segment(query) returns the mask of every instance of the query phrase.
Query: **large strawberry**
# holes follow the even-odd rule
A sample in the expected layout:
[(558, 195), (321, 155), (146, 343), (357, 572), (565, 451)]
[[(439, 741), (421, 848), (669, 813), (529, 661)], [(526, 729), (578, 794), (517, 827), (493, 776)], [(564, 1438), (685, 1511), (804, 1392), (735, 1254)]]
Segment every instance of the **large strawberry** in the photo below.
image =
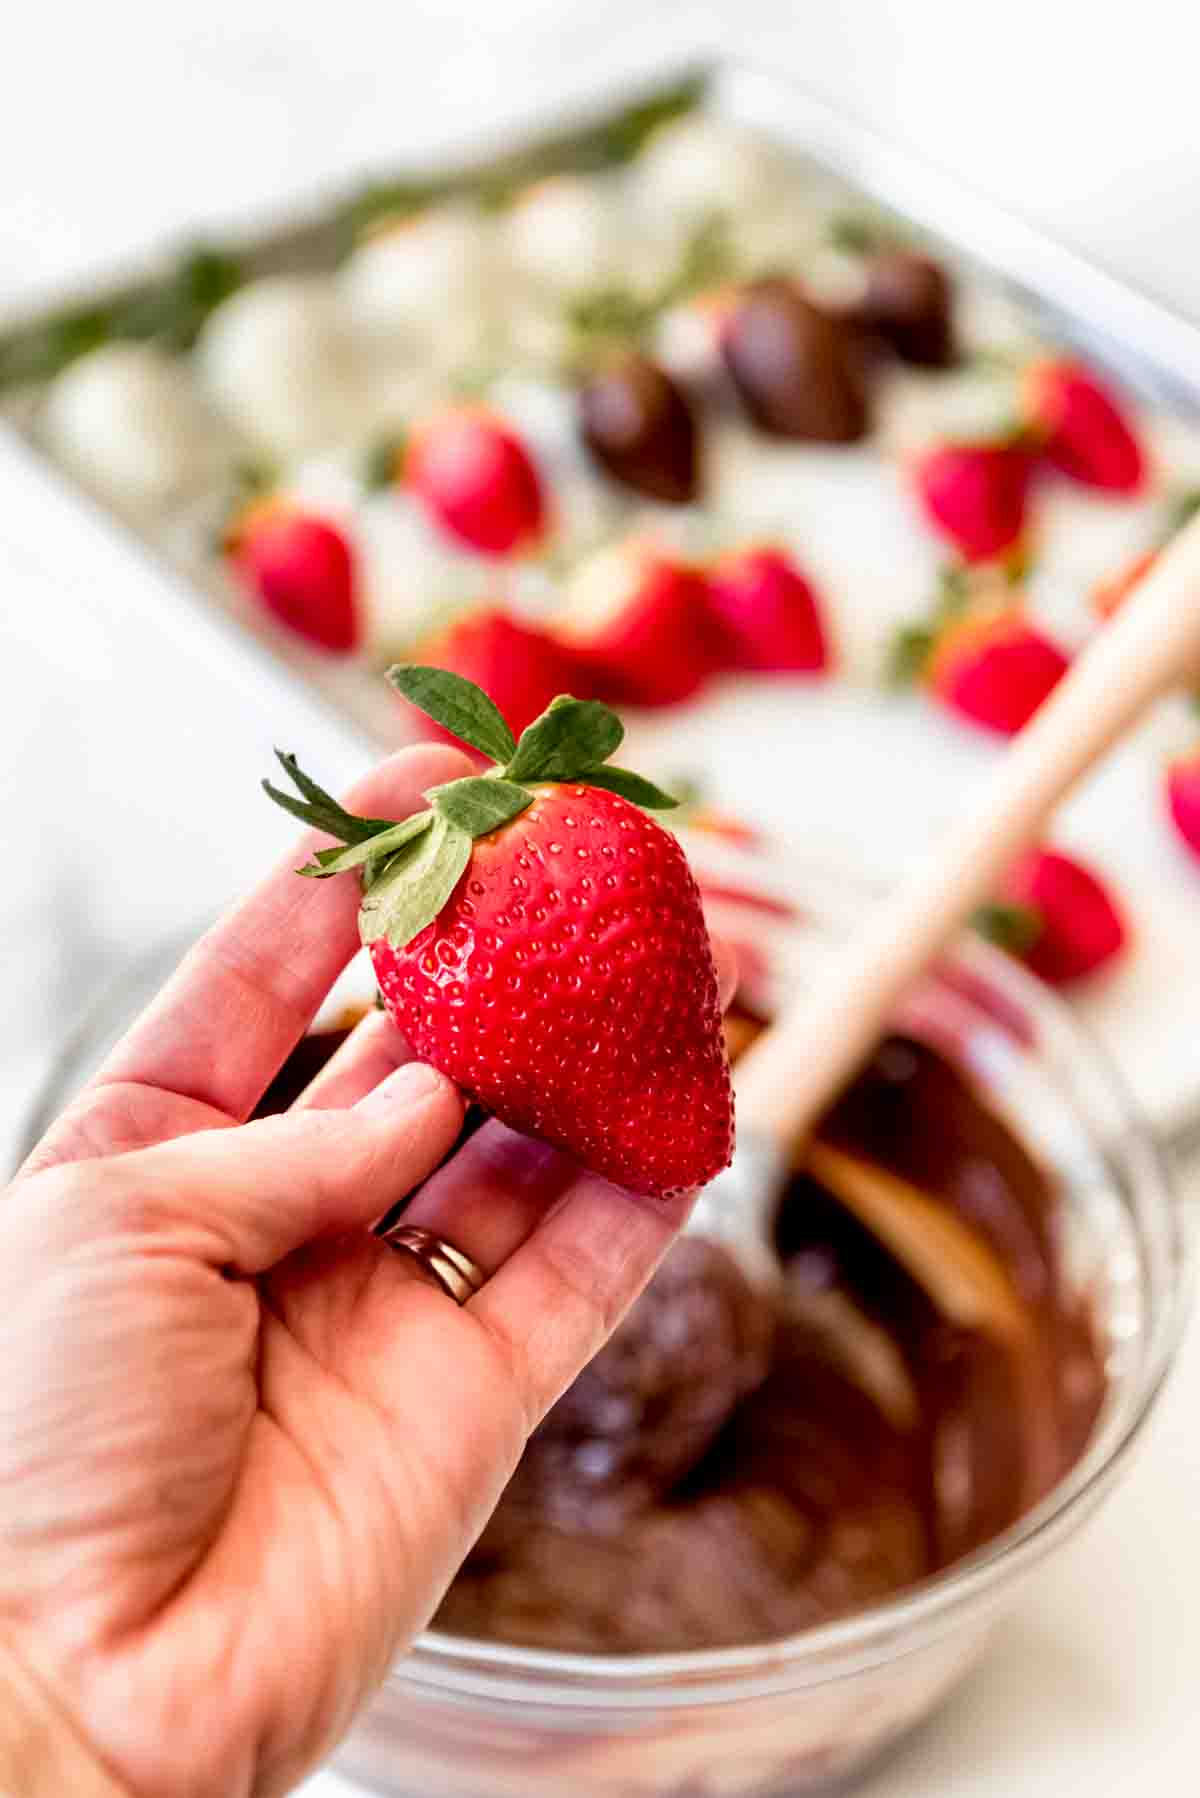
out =
[(765, 545), (735, 550), (719, 559), (708, 571), (707, 598), (725, 646), (726, 667), (767, 672), (820, 672), (829, 665), (830, 653), (815, 591), (788, 554), (780, 548)]
[(266, 788), (283, 807), (348, 845), (320, 851), (302, 872), (321, 877), (361, 868), (365, 893), (359, 919), (386, 1008), (417, 1054), (452, 1078), (486, 1109), (520, 1131), (543, 1138), (616, 1183), (651, 1196), (665, 1196), (706, 1183), (729, 1162), (733, 1140), (732, 1100), (714, 965), (696, 884), (677, 839), (640, 808), (673, 803), (640, 776), (606, 765), (624, 732), (606, 706), (562, 696), (516, 742), (500, 712), (475, 685), (443, 671), (409, 665), (390, 672), (404, 696), (495, 764), (489, 772), (429, 790), (430, 808), (396, 824), (348, 815), (285, 756), (280, 759), (302, 798)]
[(353, 553), (344, 534), (327, 520), (288, 503), (274, 499), (252, 503), (226, 531), (225, 550), (245, 586), (277, 621), (317, 650), (347, 654), (359, 645), (361, 630)]
[(1043, 981), (1056, 986), (1067, 985), (1094, 973), (1121, 953), (1128, 936), (1119, 907), (1096, 873), (1078, 860), (1058, 851), (1037, 847), (1023, 854), (1005, 875), (993, 902), (982, 908), (974, 921), (983, 934), (1026, 963)]
[(955, 545), (968, 563), (991, 560), (1016, 548), (1024, 530), (1032, 460), (1026, 449), (1013, 442), (945, 444), (923, 453), (913, 464), (913, 475), (919, 500), (932, 524)]
[(934, 649), (927, 675), (929, 686), (945, 705), (963, 717), (1005, 736), (1014, 734), (1025, 725), (1069, 667), (1069, 659), (1061, 648), (1015, 607), (968, 619), (950, 627)]
[(1024, 395), (1030, 433), (1038, 440), (1042, 455), (1061, 472), (1083, 484), (1113, 493), (1133, 494), (1142, 487), (1146, 472), (1145, 456), (1135, 431), (1112, 393), (1090, 371), (1071, 359), (1039, 360), (1025, 374)]
[(518, 435), (495, 415), (478, 406), (455, 406), (434, 415), (417, 428), (397, 453), (397, 465), (404, 481), (422, 500), (440, 527), (461, 543), (483, 555), (503, 557), (534, 549), (545, 531), (546, 511), (541, 483), (534, 462)]
[(1178, 835), (1193, 855), (1200, 859), (1200, 747), (1170, 763), (1166, 776), (1165, 795), (1168, 812)]
[(719, 664), (721, 649), (708, 608), (704, 577), (700, 571), (662, 549), (649, 539), (635, 538), (597, 552), (576, 570), (567, 588), (565, 606), (554, 622), (557, 636), (576, 665), (584, 689), (617, 704), (664, 707), (690, 698)]
[[(498, 606), (488, 606), (460, 617), (440, 631), (421, 640), (412, 651), (421, 662), (456, 673), (483, 689), (519, 733), (530, 724), (557, 695), (571, 686), (572, 670), (570, 659), (552, 637), (535, 626), (518, 621)], [(429, 720), (405, 701), (401, 701), (416, 733), (430, 735)], [(446, 740), (457, 741), (453, 732), (441, 731)]]

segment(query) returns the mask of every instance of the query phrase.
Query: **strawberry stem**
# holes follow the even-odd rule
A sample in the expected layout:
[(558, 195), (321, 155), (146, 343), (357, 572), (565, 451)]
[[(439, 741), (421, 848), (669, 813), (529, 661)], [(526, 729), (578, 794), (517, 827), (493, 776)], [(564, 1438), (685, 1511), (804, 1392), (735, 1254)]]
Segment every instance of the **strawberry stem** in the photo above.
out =
[(439, 913), (468, 864), (474, 840), (503, 828), (535, 801), (534, 784), (572, 782), (599, 787), (647, 809), (673, 808), (677, 801), (637, 773), (604, 764), (623, 739), (621, 720), (605, 705), (560, 694), (517, 742), (494, 702), (475, 684), (446, 670), (408, 664), (388, 671), (392, 684), (431, 718), (492, 759), (493, 766), (485, 775), (472, 775), (428, 789), (429, 808), (400, 821), (360, 817), (348, 811), (301, 769), (293, 755), (276, 750), (277, 758), (299, 797), (263, 781), (265, 793), (292, 816), (336, 838), (341, 846), (321, 849), (297, 872), (318, 879), (360, 869), (364, 894), (359, 926), (366, 943), (385, 935), (395, 945), (407, 943)]

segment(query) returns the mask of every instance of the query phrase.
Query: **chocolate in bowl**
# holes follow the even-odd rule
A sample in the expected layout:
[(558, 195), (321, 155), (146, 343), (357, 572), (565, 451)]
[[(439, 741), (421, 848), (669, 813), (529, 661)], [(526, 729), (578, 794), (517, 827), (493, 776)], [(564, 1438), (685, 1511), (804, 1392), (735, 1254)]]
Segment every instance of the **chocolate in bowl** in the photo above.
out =
[[(725, 1248), (697, 1237), (681, 1240), (616, 1335), (538, 1428), (496, 1514), (438, 1612), (437, 1626), (462, 1635), (598, 1654), (713, 1648), (775, 1637), (837, 1619), (910, 1586), (989, 1542), (1041, 1499), (1081, 1454), (1104, 1399), (1103, 1348), (1086, 1298), (1069, 1291), (1060, 1263), (1054, 1183), (943, 1055), (910, 1037), (889, 1037), (823, 1124), (818, 1137), (907, 1180), (962, 1219), (1003, 1262), (1029, 1327), (1011, 1341), (952, 1322), (815, 1176), (798, 1171), (782, 1199), (775, 1236), (788, 1277), (779, 1305), (750, 1286)], [(735, 1007), (735, 1034), (746, 1041), (748, 1016)]]
[[(1022, 1513), (996, 1534), (995, 1488), (957, 1478), (973, 1416), (998, 1414), (990, 1388), (1014, 1362), (927, 1327), (942, 1349), (925, 1374), (944, 1428), (925, 1448), (926, 1469), (942, 1468), (940, 1499), (927, 1472), (922, 1510), (905, 1408), (910, 1378), (849, 1307), (853, 1290), (870, 1295), (870, 1262), (827, 1216), (821, 1257), (810, 1253), (784, 1212), (784, 1247), (809, 1299), (794, 1343), (775, 1341), (772, 1376), (734, 1406), (736, 1430), (719, 1434), (708, 1454), (709, 1494), (692, 1480), (633, 1514), (640, 1554), (627, 1553), (629, 1518), (588, 1537), (587, 1584), (576, 1578), (573, 1605), (537, 1616), (525, 1583), (527, 1642), (490, 1636), (482, 1569), (468, 1566), (436, 1625), (398, 1663), (336, 1758), (354, 1779), (400, 1798), (778, 1798), (838, 1788), (925, 1715), (982, 1654), (994, 1621), (1013, 1603), (1030, 1571), (1080, 1525), (1124, 1465), (1170, 1360), (1181, 1316), (1184, 1268), (1178, 1214), (1160, 1160), (1111, 1069), (1056, 998), (986, 945), (967, 942), (905, 1002), (895, 1028), (965, 1083), (1054, 1191), (1054, 1267), (1062, 1292), (1041, 1314), (1083, 1321), (1086, 1359), (1105, 1376), (1099, 1410), (1088, 1425), (1095, 1394), (1057, 1412), (1067, 1471), (1056, 1479), (1018, 1438), (1006, 1447), (999, 1506)], [(724, 850), (714, 858), (717, 882), (762, 887), (788, 899), (747, 919), (752, 941), (780, 963), (779, 999), (797, 987), (870, 898), (839, 870)], [(723, 1566), (738, 1607), (724, 1646), (652, 1650), (581, 1645), (581, 1621), (608, 1629), (623, 1599), (641, 1637), (680, 1625), (670, 1585), (685, 1589), (689, 1630), (715, 1629), (703, 1592)], [(829, 1475), (854, 1504), (831, 1552), (795, 1521), (819, 1514)], [(983, 1224), (988, 1192), (961, 1163), (952, 1202)], [(763, 1563), (786, 1576), (770, 1588), (796, 1608), (789, 1616), (764, 1611), (757, 1579)], [(1025, 1227), (1016, 1204), (993, 1209), (998, 1242)], [(792, 1352), (804, 1365), (813, 1404), (796, 1406)], [(528, 1554), (550, 1561), (557, 1537), (543, 1527)], [(688, 842), (702, 878), (710, 844)], [(739, 1480), (720, 1468), (726, 1452), (746, 1470)], [(1029, 1473), (1052, 1488), (1030, 1504)], [(864, 1438), (880, 1446), (876, 1460), (861, 1453)], [(765, 1442), (760, 1404), (775, 1420)], [(566, 1512), (575, 1549), (585, 1540)], [(830, 1279), (830, 1245), (843, 1284)], [(737, 921), (723, 906), (722, 934)], [(1071, 1441), (1074, 1416), (1087, 1441)], [(933, 1181), (938, 1169), (907, 1164)]]

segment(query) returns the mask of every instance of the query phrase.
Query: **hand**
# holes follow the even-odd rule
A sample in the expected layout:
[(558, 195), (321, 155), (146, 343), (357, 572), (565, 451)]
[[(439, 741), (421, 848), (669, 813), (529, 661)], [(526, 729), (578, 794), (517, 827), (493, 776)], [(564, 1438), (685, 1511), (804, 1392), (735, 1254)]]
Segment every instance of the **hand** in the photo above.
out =
[[(460, 1309), (409, 1260), (371, 1238), (366, 1227), (437, 1166), (461, 1127), (462, 1102), (449, 1081), (414, 1062), (382, 1013), (365, 1020), (287, 1116), (244, 1122), (357, 946), (354, 883), (298, 881), (292, 870), (322, 838), (312, 837), (204, 939), (14, 1181), (0, 1217), (0, 1631), (113, 1780), (141, 1798), (281, 1793), (333, 1745), (397, 1652), (426, 1622), (500, 1494), (534, 1425), (613, 1328), (651, 1274), (688, 1207), (634, 1199), (494, 1123), (475, 1136), (414, 1200), (410, 1217), (457, 1243), (490, 1276), (479, 1296)], [(427, 788), (467, 771), (458, 752), (424, 747), (395, 756), (352, 794), (358, 809), (403, 817)]]

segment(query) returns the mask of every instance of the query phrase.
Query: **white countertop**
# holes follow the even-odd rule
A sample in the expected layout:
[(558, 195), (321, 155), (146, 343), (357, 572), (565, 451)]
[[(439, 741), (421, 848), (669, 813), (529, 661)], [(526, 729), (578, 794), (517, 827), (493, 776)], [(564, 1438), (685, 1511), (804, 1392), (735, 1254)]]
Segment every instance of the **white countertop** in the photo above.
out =
[[(1143, 0), (1136, 43), (1100, 28), (1095, 9), (1012, 0), (998, 41), (981, 46), (978, 13), (925, 0), (845, 0), (798, 25), (786, 0), (747, 0), (736, 8), (563, 0), (410, 0), (402, 10), (343, 0), (336, 33), (317, 34), (295, 0), (261, 0), (254, 12), (217, 0), (192, 14), (116, 0), (93, 18), (61, 4), (23, 10), (0, 125), (0, 158), (21, 176), (0, 186), (0, 310), (207, 220), (212, 222), (519, 116), (528, 99), (592, 90), (607, 71), (668, 62), (688, 48), (718, 41), (761, 62), (783, 61), (824, 93), (905, 137), (1112, 266), (1200, 317), (1200, 145), (1194, 130), (1193, 60), (1169, 43), (1178, 0)], [(72, 1014), (131, 950), (213, 909), (249, 878), (287, 833), (256, 791), (284, 707), (230, 710), (219, 657), (180, 671), (165, 589), (103, 527), (73, 526), (69, 546), (0, 455), (0, 560), (6, 579), (0, 658), (0, 757), (10, 855), (0, 900), (0, 1155)], [(1199, 1334), (1196, 1330), (1132, 1475), (1078, 1544), (1040, 1581), (964, 1693), (867, 1787), (873, 1798), (1089, 1798), (1194, 1792), (1200, 1721), (1194, 1699), (1200, 1564)], [(304, 748), (333, 781), (349, 772), (362, 753), (345, 731), (312, 719)], [(307, 1789), (322, 1798), (346, 1789), (325, 1774)], [(1088, 18), (1086, 72), (1073, 33)]]

